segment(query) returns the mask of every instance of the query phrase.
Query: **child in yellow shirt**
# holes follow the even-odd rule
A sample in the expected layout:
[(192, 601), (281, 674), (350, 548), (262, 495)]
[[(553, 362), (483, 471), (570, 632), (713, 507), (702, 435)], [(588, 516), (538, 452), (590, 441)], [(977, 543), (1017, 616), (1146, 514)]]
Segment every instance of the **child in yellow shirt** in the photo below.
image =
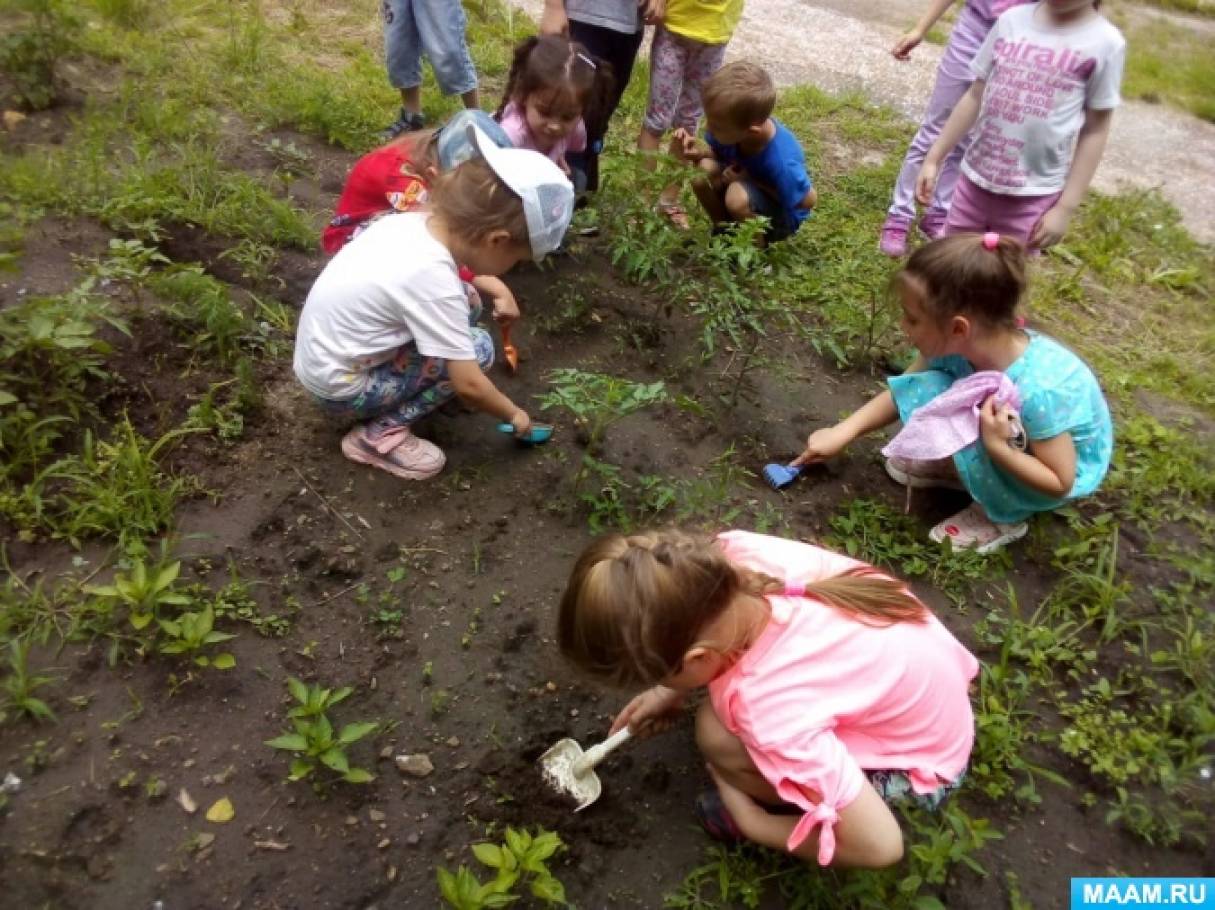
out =
[[(648, 105), (638, 141), (639, 150), (656, 153), (665, 134), (673, 128), (684, 130), (689, 135), (696, 135), (702, 113), (701, 86), (723, 63), (726, 46), (741, 15), (744, 0), (668, 0), (661, 23), (655, 30), (650, 57), (650, 87)], [(678, 186), (671, 186), (663, 190), (657, 207), (677, 228), (688, 229), (687, 213), (678, 202)], [(680, 150), (673, 148), (671, 153), (678, 155)]]

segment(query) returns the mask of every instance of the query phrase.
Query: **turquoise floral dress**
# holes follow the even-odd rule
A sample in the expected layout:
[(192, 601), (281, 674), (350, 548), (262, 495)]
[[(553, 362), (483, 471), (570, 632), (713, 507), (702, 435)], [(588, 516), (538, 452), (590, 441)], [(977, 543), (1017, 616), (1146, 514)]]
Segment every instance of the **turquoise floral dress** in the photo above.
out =
[[(1017, 387), (1022, 399), (1021, 419), (1030, 441), (1047, 440), (1065, 432), (1071, 433), (1077, 456), (1075, 484), (1067, 496), (1059, 500), (1031, 489), (995, 467), (980, 439), (952, 456), (965, 488), (996, 523), (1021, 522), (1034, 513), (1053, 510), (1069, 501), (1094, 493), (1108, 472), (1113, 446), (1113, 428), (1109, 409), (1094, 373), (1075, 353), (1049, 337), (1030, 330), (1027, 350), (1004, 372)], [(890, 378), (889, 385), (901, 420), (905, 423), (916, 409), (947, 390), (953, 383), (974, 373), (974, 366), (958, 355), (930, 360), (928, 370)]]

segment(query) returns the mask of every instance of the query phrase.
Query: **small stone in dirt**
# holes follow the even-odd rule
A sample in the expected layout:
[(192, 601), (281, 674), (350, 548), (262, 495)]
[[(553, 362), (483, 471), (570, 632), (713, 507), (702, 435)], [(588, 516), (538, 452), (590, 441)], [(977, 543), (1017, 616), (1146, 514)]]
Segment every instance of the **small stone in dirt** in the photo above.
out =
[(201, 852), (212, 845), (216, 839), (214, 833), (204, 832), (196, 835), (192, 842), (192, 846), (195, 852)]
[(571, 718), (577, 718), (579, 715), (579, 709), (575, 708), (571, 708), (569, 714)]
[(413, 832), (405, 837), (405, 843), (409, 846), (416, 846), (420, 841), (420, 836), (417, 832)]
[(390, 866), (386, 873), (386, 877), (389, 882), (395, 881), (398, 871), (396, 866)]
[(447, 745), (452, 748), (456, 748), (460, 746), (461, 742), (458, 737), (454, 736), (450, 736), (446, 741)]
[(381, 850), (386, 849), (391, 844), (391, 840), (388, 838), (384, 838), (377, 844), (377, 848)]
[(190, 814), (194, 814), (197, 810), (197, 805), (185, 788), (181, 788), (176, 800), (183, 810)]
[(380, 810), (372, 808), (373, 809), (369, 809), (368, 814), (370, 821), (377, 823), (382, 822), (386, 820), (386, 814)]
[(546, 690), (550, 692), (556, 692), (558, 687), (553, 681), (548, 681), (545, 686)]
[(356, 816), (352, 815), (348, 815), (345, 819), (345, 824), (348, 826), (354, 826), (358, 824), (358, 820)]
[(434, 767), (428, 755), (424, 754), (412, 754), (410, 755), (398, 755), (395, 760), (396, 765), (401, 773), (421, 778), (429, 775), (434, 771)]

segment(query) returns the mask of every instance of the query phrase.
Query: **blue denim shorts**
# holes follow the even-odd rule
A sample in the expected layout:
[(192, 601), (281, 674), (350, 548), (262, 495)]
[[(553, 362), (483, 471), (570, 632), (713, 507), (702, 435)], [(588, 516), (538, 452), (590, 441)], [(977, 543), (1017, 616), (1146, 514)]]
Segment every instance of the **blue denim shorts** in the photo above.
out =
[(755, 184), (747, 180), (741, 182), (747, 194), (749, 206), (754, 214), (767, 217), (770, 223), (765, 235), (768, 242), (776, 242), (787, 238), (796, 232), (798, 225), (788, 215), (778, 199)]
[(445, 94), (462, 94), (477, 88), (477, 77), (465, 37), (467, 18), (460, 0), (383, 0), (384, 34), (387, 69), (391, 85), (396, 88), (412, 88), (422, 84), (421, 60), (424, 53), (431, 64), (440, 90)]

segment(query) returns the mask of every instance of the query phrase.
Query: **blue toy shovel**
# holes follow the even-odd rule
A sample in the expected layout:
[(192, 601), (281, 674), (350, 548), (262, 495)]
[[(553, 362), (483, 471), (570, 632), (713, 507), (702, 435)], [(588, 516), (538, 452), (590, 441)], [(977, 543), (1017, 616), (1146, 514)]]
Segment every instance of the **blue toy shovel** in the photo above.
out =
[[(533, 423), (523, 437), (515, 437), (519, 443), (529, 446), (541, 445), (549, 441), (553, 433), (552, 425)], [(497, 429), (503, 433), (514, 435), (515, 431), (513, 425), (507, 422), (498, 423)]]
[(803, 471), (802, 467), (793, 465), (783, 465), (776, 463), (770, 463), (765, 466), (762, 471), (764, 478), (773, 489), (783, 489), (793, 483)]

